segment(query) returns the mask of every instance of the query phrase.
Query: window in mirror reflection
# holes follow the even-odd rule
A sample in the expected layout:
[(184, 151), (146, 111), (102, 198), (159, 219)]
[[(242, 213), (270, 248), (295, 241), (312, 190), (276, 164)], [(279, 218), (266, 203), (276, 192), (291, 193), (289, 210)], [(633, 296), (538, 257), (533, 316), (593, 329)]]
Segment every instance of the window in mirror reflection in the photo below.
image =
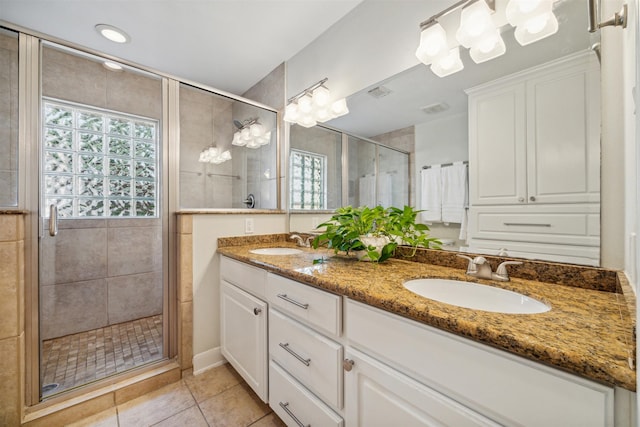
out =
[[(181, 209), (238, 208), (247, 208), (246, 202), (251, 194), (255, 199), (254, 208), (265, 209), (278, 209), (277, 178), (277, 130), (275, 112), (181, 83), (180, 90), (180, 205)], [(233, 144), (234, 134), (244, 127), (249, 131), (251, 123), (257, 122), (261, 124), (266, 139), (258, 144), (246, 143), (242, 145)]]
[(18, 203), (18, 133), (17, 129), (18, 105), (18, 37), (16, 32), (0, 29), (0, 122), (4, 125), (0, 126), (0, 207), (16, 207)]
[(291, 149), (291, 209), (326, 209), (326, 194), (325, 190), (326, 166), (326, 156)]
[(342, 133), (317, 126), (310, 128), (306, 128), (293, 124), (290, 129), (290, 173), (291, 177), (290, 186), (290, 208), (304, 210), (320, 210), (335, 209), (342, 206)]

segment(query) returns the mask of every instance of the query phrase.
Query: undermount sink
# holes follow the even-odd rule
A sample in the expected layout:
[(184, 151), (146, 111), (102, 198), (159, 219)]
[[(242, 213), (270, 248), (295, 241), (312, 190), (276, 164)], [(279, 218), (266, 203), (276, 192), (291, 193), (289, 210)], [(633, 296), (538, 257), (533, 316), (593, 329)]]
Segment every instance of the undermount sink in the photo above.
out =
[(293, 255), (302, 253), (303, 251), (299, 249), (294, 248), (280, 247), (272, 247), (268, 248), (263, 248), (250, 250), (249, 252), (254, 254), (263, 255)]
[(485, 311), (512, 314), (531, 314), (547, 312), (552, 308), (537, 300), (518, 293), (503, 289), (476, 283), (436, 278), (437, 279), (420, 279), (410, 280), (404, 283), (404, 287), (410, 291), (421, 296), (441, 302), (461, 307)]

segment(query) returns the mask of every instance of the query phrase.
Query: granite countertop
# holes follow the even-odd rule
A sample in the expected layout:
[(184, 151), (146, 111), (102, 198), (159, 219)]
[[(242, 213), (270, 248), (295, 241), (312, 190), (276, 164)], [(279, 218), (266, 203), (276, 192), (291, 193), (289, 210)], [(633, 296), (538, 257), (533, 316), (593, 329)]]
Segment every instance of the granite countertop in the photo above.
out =
[[(629, 359), (635, 356), (634, 316), (630, 316), (625, 296), (621, 293), (597, 290), (512, 277), (510, 282), (498, 282), (468, 277), (462, 269), (397, 259), (392, 259), (380, 264), (359, 261), (322, 249), (299, 248), (304, 253), (288, 256), (252, 255), (249, 250), (261, 247), (275, 246), (273, 241), (256, 239), (249, 244), (230, 246), (219, 244), (218, 252), (231, 258), (260, 267), (275, 273), (468, 338), (575, 374), (613, 386), (619, 386), (632, 391), (636, 391), (636, 372), (629, 365)], [(553, 308), (546, 313), (532, 314), (503, 314), (467, 309), (431, 300), (414, 294), (403, 287), (405, 280), (428, 277), (454, 279), (488, 284), (521, 293), (547, 303)], [(295, 246), (291, 243), (279, 241), (277, 247)], [(324, 263), (313, 265), (313, 259), (326, 258)]]

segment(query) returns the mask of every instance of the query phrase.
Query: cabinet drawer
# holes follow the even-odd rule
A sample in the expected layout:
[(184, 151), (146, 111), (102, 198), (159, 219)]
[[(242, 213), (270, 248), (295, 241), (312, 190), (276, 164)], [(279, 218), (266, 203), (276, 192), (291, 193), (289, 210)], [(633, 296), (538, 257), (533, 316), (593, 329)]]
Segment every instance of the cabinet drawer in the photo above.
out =
[(270, 273), (267, 276), (267, 298), (270, 304), (295, 318), (300, 319), (319, 331), (338, 337), (341, 333), (341, 297), (277, 275)]
[(370, 354), (375, 354), (389, 364), (468, 407), (502, 424), (534, 427), (563, 426), (598, 427), (613, 425), (613, 389), (477, 343), (395, 315), (349, 300), (346, 306), (346, 332), (351, 346), (361, 349)]
[(342, 371), (341, 367), (343, 352), (342, 346), (281, 313), (270, 308), (269, 313), (269, 352), (271, 357), (289, 373), (330, 405), (338, 409), (342, 409)]
[(265, 298), (266, 271), (223, 256), (220, 257), (220, 270), (221, 278), (258, 297)]
[(328, 407), (275, 363), (271, 360), (269, 368), (270, 380), (269, 384), (270, 406), (279, 417), (290, 427), (309, 426), (307, 425), (317, 426), (340, 427), (344, 425), (342, 418)]

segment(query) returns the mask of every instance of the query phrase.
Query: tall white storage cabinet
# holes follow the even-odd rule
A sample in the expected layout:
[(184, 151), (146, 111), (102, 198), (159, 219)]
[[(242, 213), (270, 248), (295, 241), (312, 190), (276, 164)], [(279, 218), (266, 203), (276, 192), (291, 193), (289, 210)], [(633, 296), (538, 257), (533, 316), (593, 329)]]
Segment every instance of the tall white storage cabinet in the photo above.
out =
[(546, 259), (593, 264), (599, 263), (599, 239), (600, 87), (599, 63), (592, 51), (569, 56), (468, 90), (469, 100), (470, 201), (469, 222), (469, 244), (472, 249), (492, 249), (507, 248), (509, 254), (536, 257), (544, 253)]

